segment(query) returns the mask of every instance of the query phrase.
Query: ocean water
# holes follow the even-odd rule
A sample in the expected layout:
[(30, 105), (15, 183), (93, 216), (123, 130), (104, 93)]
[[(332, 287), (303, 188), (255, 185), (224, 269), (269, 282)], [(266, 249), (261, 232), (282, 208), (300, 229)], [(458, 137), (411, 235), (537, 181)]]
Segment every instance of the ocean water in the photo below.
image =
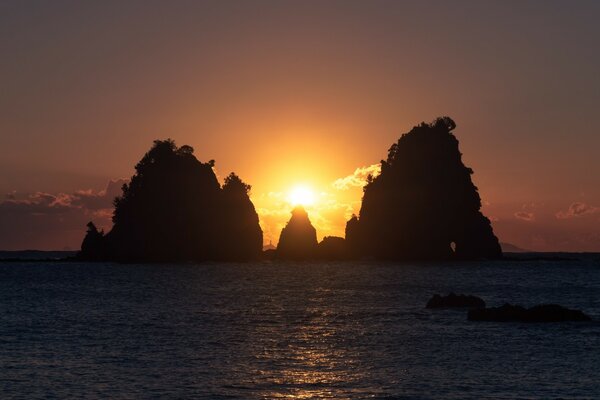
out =
[(9, 399), (111, 398), (116, 399), (276, 399), (280, 398), (385, 399), (580, 399), (600, 398), (600, 323), (529, 324), (468, 322), (464, 310), (426, 310), (424, 306), (432, 294), (454, 291), (481, 296), (491, 307), (507, 302), (530, 306), (540, 303), (557, 303), (582, 310), (600, 322), (600, 255), (568, 261), (506, 261), (453, 264), (333, 263), (282, 263), (171, 265), (137, 265), (23, 262), (0, 262), (0, 398)]

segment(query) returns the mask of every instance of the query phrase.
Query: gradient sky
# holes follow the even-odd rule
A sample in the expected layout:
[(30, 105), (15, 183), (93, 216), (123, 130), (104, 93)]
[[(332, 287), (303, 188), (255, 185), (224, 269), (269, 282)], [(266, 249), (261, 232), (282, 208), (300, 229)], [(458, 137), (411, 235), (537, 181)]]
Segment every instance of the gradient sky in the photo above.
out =
[(160, 1), (6, 1), (0, 2), (0, 193), (6, 194), (0, 205), (0, 249), (78, 247), (89, 218), (108, 228), (110, 200), (123, 182), (107, 183), (132, 176), (134, 165), (156, 138), (171, 138), (194, 147), (200, 161), (214, 160), (221, 179), (233, 170), (253, 186), (252, 197), (260, 213), (266, 241), (276, 241), (280, 227), (290, 215), (285, 194), (298, 182), (312, 186), (320, 199), (310, 211), (320, 235), (343, 233), (344, 219), (360, 206), (361, 187), (344, 190), (332, 183), (384, 158), (390, 145), (415, 124), (446, 114), (455, 119), (465, 163), (476, 171), (473, 177), (499, 239), (533, 250), (600, 251), (600, 129), (596, 119), (600, 104), (600, 1), (472, 1), (358, 1)]

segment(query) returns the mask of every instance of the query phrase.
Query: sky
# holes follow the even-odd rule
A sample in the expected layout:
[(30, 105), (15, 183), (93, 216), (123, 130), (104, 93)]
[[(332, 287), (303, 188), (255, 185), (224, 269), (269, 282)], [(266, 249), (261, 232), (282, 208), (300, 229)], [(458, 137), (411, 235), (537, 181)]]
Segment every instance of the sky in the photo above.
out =
[(261, 220), (266, 242), (277, 242), (279, 231), (291, 214), (290, 190), (301, 184), (313, 192), (314, 204), (306, 206), (320, 236), (343, 235), (346, 218), (359, 211), (364, 177), (375, 170), (392, 143), (416, 124), (447, 114), (454, 119), (464, 163), (475, 171), (473, 178), (483, 200), (483, 210), (501, 241), (538, 251), (600, 251), (600, 125), (595, 122), (600, 102), (600, 1), (147, 1), (1, 1), (0, 12), (0, 249), (78, 249), (89, 219), (110, 230), (111, 201), (154, 139), (173, 138), (179, 145), (190, 144), (201, 161), (216, 160), (216, 171), (221, 180), (233, 170), (252, 186), (252, 198)]

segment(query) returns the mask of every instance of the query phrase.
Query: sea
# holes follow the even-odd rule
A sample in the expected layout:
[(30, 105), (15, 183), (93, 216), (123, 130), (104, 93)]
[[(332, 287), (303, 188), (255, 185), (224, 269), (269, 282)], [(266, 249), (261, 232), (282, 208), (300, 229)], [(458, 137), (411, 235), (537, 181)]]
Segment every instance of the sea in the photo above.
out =
[[(285, 263), (281, 262), (123, 265), (108, 263), (76, 263), (54, 259), (20, 260), (16, 257), (0, 263), (0, 399), (600, 399), (600, 254), (553, 255), (519, 255), (503, 261), (432, 264), (362, 262)], [(492, 307), (508, 303), (529, 306), (551, 302), (583, 311), (593, 318), (593, 322), (547, 323), (468, 322), (466, 310), (431, 310), (424, 308), (431, 295), (451, 292), (480, 296)]]

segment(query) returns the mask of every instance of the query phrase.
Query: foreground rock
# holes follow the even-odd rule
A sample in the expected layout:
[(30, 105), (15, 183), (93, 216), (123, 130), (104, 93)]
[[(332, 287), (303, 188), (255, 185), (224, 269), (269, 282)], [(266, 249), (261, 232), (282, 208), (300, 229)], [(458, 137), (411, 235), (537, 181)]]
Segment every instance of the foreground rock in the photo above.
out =
[(346, 238), (348, 249), (352, 251), (354, 256), (397, 260), (493, 259), (502, 257), (502, 251), (489, 220), (481, 212), (481, 201), (477, 188), (471, 180), (472, 170), (463, 164), (458, 141), (452, 132), (457, 125), (448, 117), (441, 117), (430, 124), (422, 123), (404, 135), (390, 148), (387, 159), (381, 161), (381, 173), (377, 176), (370, 176), (364, 190), (360, 214), (349, 220), (346, 227)]
[(538, 305), (528, 309), (517, 305), (506, 304), (500, 307), (492, 308), (473, 309), (468, 312), (468, 320), (475, 321), (514, 322), (553, 322), (576, 321), (591, 321), (591, 318), (579, 310), (573, 310), (565, 308), (559, 305), (552, 304)]
[(485, 308), (486, 304), (482, 299), (476, 296), (451, 293), (447, 296), (440, 296), (439, 294), (435, 294), (427, 303), (426, 308), (432, 309), (441, 308)]

